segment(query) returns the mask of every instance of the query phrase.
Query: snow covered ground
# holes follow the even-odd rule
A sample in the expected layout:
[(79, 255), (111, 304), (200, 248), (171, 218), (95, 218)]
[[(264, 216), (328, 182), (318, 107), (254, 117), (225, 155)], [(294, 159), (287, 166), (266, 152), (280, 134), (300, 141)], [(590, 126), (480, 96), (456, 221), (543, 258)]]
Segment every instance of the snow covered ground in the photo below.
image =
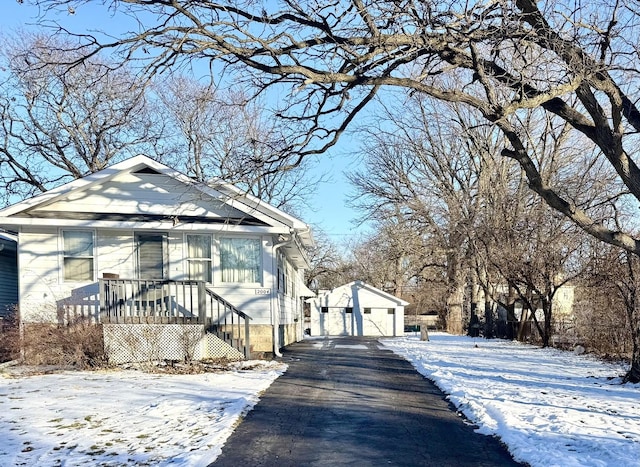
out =
[[(70, 372), (32, 376), (0, 376), (0, 466), (78, 466), (91, 465), (114, 466), (195, 466), (206, 465), (218, 456), (226, 439), (241, 416), (253, 407), (259, 396), (287, 367), (276, 362), (262, 362), (257, 368), (192, 375), (149, 374), (136, 371)], [(465, 416), (475, 423), (481, 433), (499, 436), (517, 460), (536, 466), (634, 466), (640, 464), (640, 385), (621, 385), (620, 376), (626, 371), (623, 366), (603, 363), (588, 356), (497, 340), (485, 340), (435, 333), (427, 343), (413, 336), (382, 340), (384, 345), (411, 361), (422, 374), (436, 382)]]
[(640, 466), (640, 385), (621, 385), (621, 377), (626, 367), (601, 362), (589, 356), (551, 349), (544, 349), (508, 341), (433, 334), (427, 343), (415, 337), (382, 340), (385, 346), (409, 360), (421, 374), (434, 381), (466, 417), (477, 425), (480, 433), (499, 436), (517, 461), (529, 463), (532, 467), (571, 466)]
[[(134, 371), (70, 372), (22, 377), (0, 377), (0, 466), (132, 466), (206, 466), (220, 454), (222, 445), (233, 430), (239, 418), (254, 406), (259, 396), (287, 367), (274, 362), (246, 362), (234, 371), (188, 375), (152, 374)], [(242, 369), (248, 364), (258, 368)]]

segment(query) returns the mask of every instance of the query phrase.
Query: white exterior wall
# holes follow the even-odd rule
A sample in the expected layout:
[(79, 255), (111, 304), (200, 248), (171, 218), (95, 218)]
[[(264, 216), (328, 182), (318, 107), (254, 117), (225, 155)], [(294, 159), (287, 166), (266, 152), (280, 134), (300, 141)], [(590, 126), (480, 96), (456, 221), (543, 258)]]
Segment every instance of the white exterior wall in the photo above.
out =
[(303, 289), (302, 285), (304, 282), (304, 270), (296, 268), (287, 263), (288, 272), (287, 279), (287, 290), (285, 294), (279, 293), (277, 302), (279, 307), (280, 325), (288, 325), (290, 330), (293, 329), (296, 341), (301, 340), (303, 336), (304, 317), (302, 300), (297, 293)]
[(119, 275), (124, 278), (135, 278), (135, 272), (134, 231), (102, 230), (97, 231), (96, 245), (97, 249), (96, 262), (97, 279), (102, 277), (104, 273), (114, 273)]
[(67, 283), (63, 282), (61, 275), (60, 237), (58, 228), (23, 228), (19, 235), (18, 258), (20, 273), (20, 312), (23, 320), (29, 322), (57, 322), (59, 309), (69, 303), (73, 298), (77, 298), (79, 292), (74, 290), (83, 287), (87, 288), (88, 302), (82, 305), (83, 308), (97, 306), (97, 284)]
[[(136, 278), (135, 265), (135, 231), (95, 230), (95, 254), (94, 258), (95, 280), (85, 283), (65, 282), (62, 275), (62, 229), (56, 228), (23, 229), (20, 235), (19, 262), (23, 265), (20, 292), (24, 320), (29, 321), (57, 321), (60, 306), (77, 307), (73, 314), (98, 315), (99, 305), (97, 280), (105, 273), (118, 274), (121, 279)], [(270, 324), (272, 315), (280, 320), (280, 324), (293, 324), (295, 316), (301, 315), (297, 298), (289, 295), (273, 300), (278, 309), (272, 309), (272, 296), (276, 296), (271, 246), (272, 236), (260, 236), (263, 248), (262, 261), (262, 281), (256, 284), (223, 283), (221, 279), (218, 241), (226, 234), (213, 235), (213, 290), (235, 306), (252, 317), (251, 324)], [(170, 232), (168, 236), (168, 279), (185, 280), (188, 276), (185, 232)], [(207, 232), (188, 232), (202, 234)]]
[(71, 194), (63, 200), (48, 204), (37, 210), (65, 213), (69, 211), (70, 203), (74, 203), (73, 208), (75, 212), (94, 213), (142, 213), (148, 215), (164, 215), (168, 213), (178, 216), (205, 216), (213, 218), (244, 217), (244, 214), (224, 203), (224, 199), (219, 201), (208, 197), (205, 199), (202, 194), (171, 178), (161, 175), (134, 173), (124, 173), (105, 183), (90, 188), (77, 194)]
[[(404, 332), (404, 302), (386, 294), (382, 295), (375, 289), (369, 286), (362, 287), (356, 283), (339, 287), (316, 298), (308, 300), (310, 304), (310, 327), (312, 336), (333, 335), (378, 336), (401, 336)], [(322, 307), (328, 308), (328, 312), (322, 313)], [(365, 308), (369, 308), (371, 312), (365, 314)], [(393, 315), (389, 313), (389, 309), (394, 309)], [(347, 312), (347, 308), (351, 308), (352, 312)]]

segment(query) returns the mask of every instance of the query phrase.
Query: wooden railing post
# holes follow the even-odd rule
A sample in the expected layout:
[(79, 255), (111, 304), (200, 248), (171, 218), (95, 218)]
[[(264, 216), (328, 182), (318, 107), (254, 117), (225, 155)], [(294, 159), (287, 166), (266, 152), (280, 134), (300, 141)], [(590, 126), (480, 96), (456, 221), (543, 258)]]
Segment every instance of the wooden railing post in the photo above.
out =
[(245, 333), (244, 344), (244, 355), (246, 359), (250, 359), (251, 357), (250, 337), (249, 324), (249, 320), (245, 318), (244, 321), (244, 329)]
[(99, 317), (101, 322), (107, 313), (106, 304), (107, 303), (106, 296), (107, 295), (105, 281), (102, 279), (98, 279), (99, 285)]
[(204, 281), (197, 281), (198, 297), (198, 314), (199, 320), (202, 324), (206, 324), (206, 318), (207, 314), (206, 305), (206, 289)]

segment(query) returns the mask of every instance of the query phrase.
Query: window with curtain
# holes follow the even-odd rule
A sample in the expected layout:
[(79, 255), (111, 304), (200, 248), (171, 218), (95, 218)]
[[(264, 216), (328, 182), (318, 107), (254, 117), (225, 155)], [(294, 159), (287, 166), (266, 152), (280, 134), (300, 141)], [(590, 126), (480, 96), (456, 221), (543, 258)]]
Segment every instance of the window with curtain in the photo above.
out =
[(201, 280), (212, 283), (212, 244), (210, 235), (195, 235), (187, 234), (188, 272), (188, 276), (190, 280)]
[(63, 232), (63, 271), (65, 281), (92, 281), (94, 278), (94, 236), (92, 231), (80, 231), (68, 230)]
[(138, 278), (143, 279), (161, 279), (165, 278), (166, 266), (165, 267), (164, 247), (166, 235), (154, 233), (144, 234), (140, 233), (135, 235), (136, 243)]
[(232, 238), (222, 238), (220, 242), (220, 254), (222, 282), (251, 283), (256, 283), (260, 282), (261, 274), (261, 243), (259, 239)]

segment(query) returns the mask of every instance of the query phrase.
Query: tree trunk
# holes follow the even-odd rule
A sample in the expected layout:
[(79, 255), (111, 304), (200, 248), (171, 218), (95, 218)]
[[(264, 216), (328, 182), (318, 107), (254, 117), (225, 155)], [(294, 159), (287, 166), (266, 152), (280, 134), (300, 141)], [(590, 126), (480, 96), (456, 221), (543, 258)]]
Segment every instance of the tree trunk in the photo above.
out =
[(544, 331), (542, 337), (542, 347), (544, 348), (549, 346), (551, 336), (552, 328), (552, 298), (550, 299), (545, 298), (542, 300), (544, 319)]
[(463, 310), (464, 290), (463, 286), (458, 285), (452, 290), (451, 290), (447, 299), (447, 332), (456, 335), (463, 335)]
[(518, 325), (518, 330), (516, 338), (519, 341), (524, 341), (525, 327), (530, 310), (529, 309), (524, 303), (523, 306), (521, 313), (520, 318)]
[(626, 257), (628, 272), (628, 278), (625, 287), (620, 288), (621, 292), (623, 293), (626, 305), (632, 343), (632, 350), (631, 367), (623, 378), (623, 382), (640, 383), (640, 302), (638, 299), (638, 292), (640, 289), (640, 275), (637, 274), (637, 266), (640, 259), (633, 254), (627, 253)]
[(505, 333), (507, 339), (515, 339), (517, 335), (517, 330), (518, 320), (515, 315), (516, 295), (514, 288), (509, 284), (508, 291), (507, 302), (505, 307), (507, 314), (507, 319)]
[(632, 292), (632, 300), (628, 301), (627, 308), (632, 341), (632, 353), (631, 366), (623, 380), (625, 382), (636, 383), (640, 383), (640, 304), (637, 298), (637, 291), (640, 287), (640, 282), (636, 277), (634, 290)]
[[(447, 330), (450, 334), (459, 335), (463, 335), (463, 315), (464, 293), (464, 277), (461, 271), (462, 270), (461, 261), (457, 249), (447, 254), (447, 270), (448, 294), (446, 303), (447, 307), (447, 320), (446, 324)], [(454, 245), (459, 245), (459, 242), (455, 242)]]
[(488, 295), (485, 290), (484, 313), (485, 320), (484, 337), (489, 339), (494, 337), (494, 331), (493, 312), (492, 303)]

